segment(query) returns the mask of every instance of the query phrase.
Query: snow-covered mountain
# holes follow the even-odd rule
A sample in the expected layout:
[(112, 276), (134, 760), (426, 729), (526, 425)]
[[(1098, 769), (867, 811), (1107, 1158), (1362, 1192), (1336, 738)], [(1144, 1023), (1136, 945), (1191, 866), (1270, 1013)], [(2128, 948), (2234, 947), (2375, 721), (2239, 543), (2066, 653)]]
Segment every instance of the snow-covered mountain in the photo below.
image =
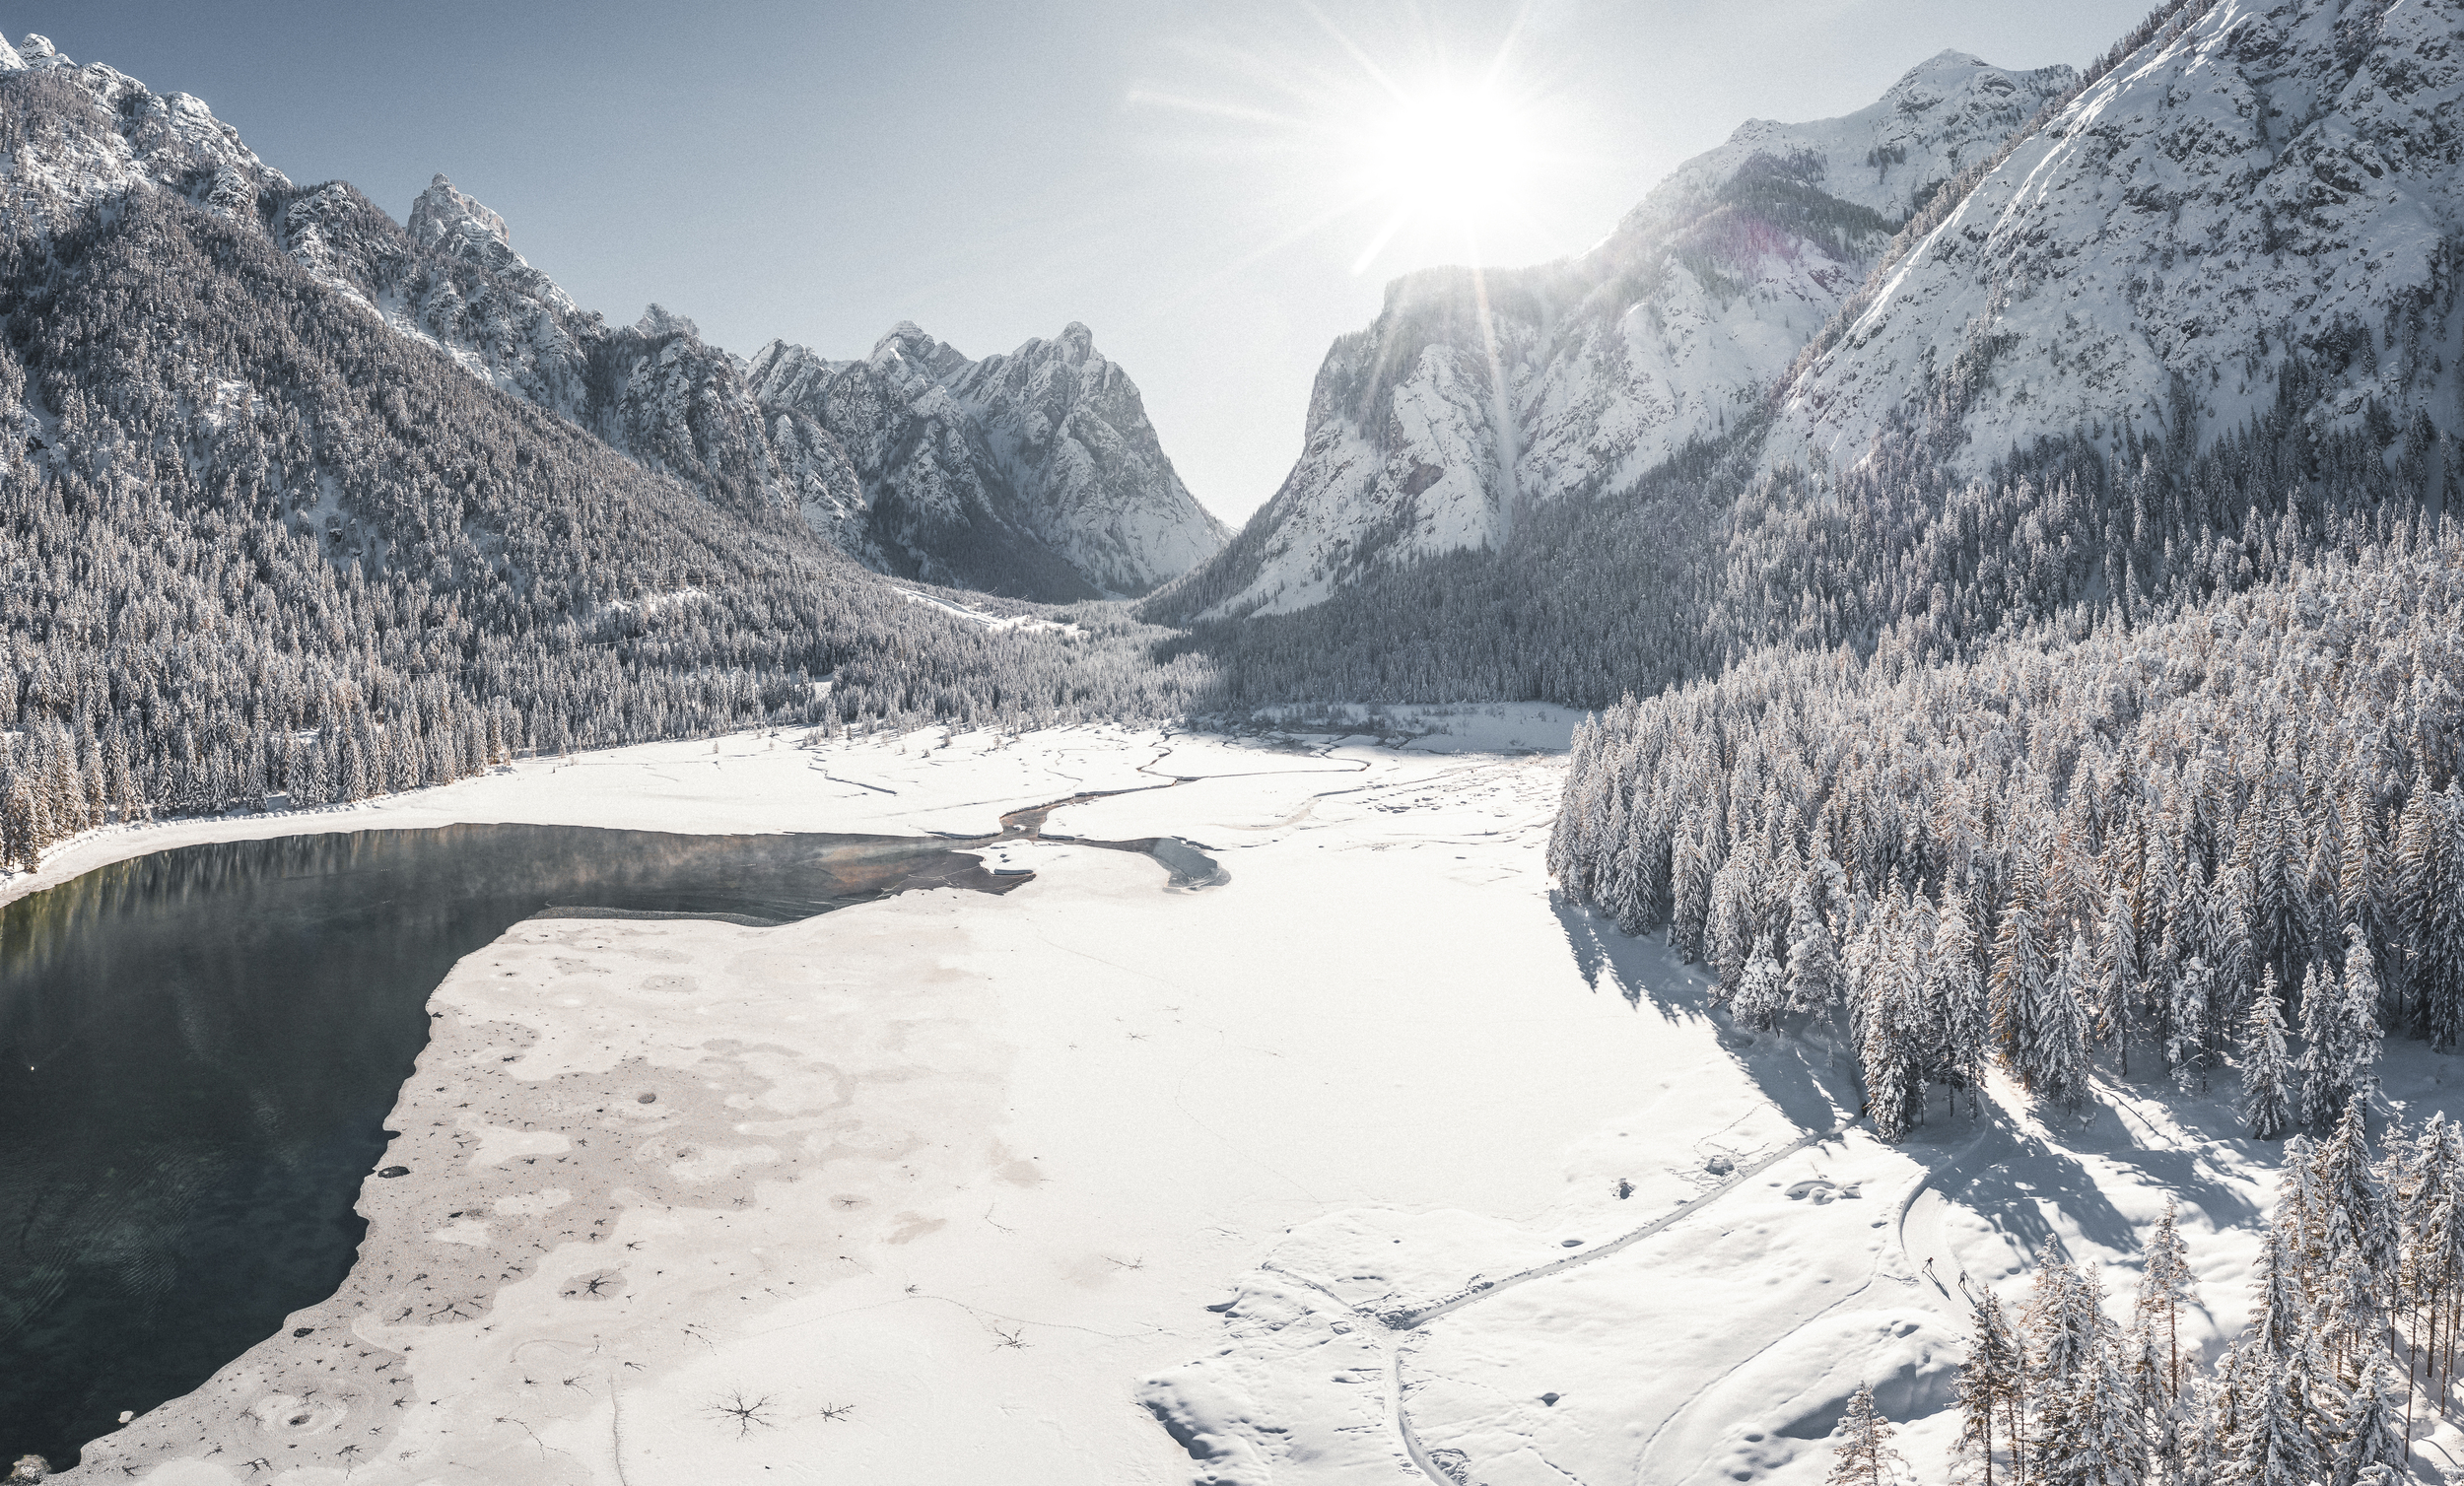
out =
[(1800, 124), (1748, 121), (1724, 145), (1679, 167), (1597, 247), (1575, 259), (1515, 271), (1431, 270), (1396, 281), (1374, 325), (1335, 343), (1312, 392), (1305, 451), (1278, 494), (1217, 562), (1183, 582), (1165, 602), (1183, 613), (1279, 612), (1316, 603), (1347, 578), (1384, 564), (1504, 540), (1520, 506), (1618, 486), (1757, 406), (1804, 346), (1862, 284), (1896, 229), (1939, 188), (1983, 158), (2077, 81), (2067, 66), (2015, 73), (1947, 51), (1913, 69), (1871, 106), (1844, 117)]
[[(503, 218), (439, 174), (399, 226), (346, 182), (297, 189), (191, 96), (159, 96), (105, 65), (78, 66), (38, 35), (14, 48), (0, 41), (0, 73), (35, 74), (10, 142), (8, 211), (41, 231), (78, 221), (99, 203), (135, 189), (168, 189), (224, 218), (259, 230), (331, 288), (398, 333), (441, 351), (477, 378), (572, 421), (644, 466), (751, 520), (796, 522), (873, 569), (1024, 597), (1058, 599), (1145, 591), (1215, 552), (1226, 534), (1180, 484), (1126, 373), (1095, 351), (1083, 326), (977, 365), (950, 353), (954, 380), (947, 390), (872, 361), (839, 365), (848, 379), (881, 381), (870, 392), (799, 405), (797, 378), (779, 377), (780, 398), (765, 398), (744, 361), (705, 341), (692, 321), (655, 304), (634, 325), (611, 326), (521, 256)], [(830, 428), (814, 415), (826, 404), (837, 408)], [(938, 428), (946, 447), (919, 438)], [(860, 472), (849, 448), (869, 451)], [(922, 338), (904, 325), (892, 341)]]
[(1096, 350), (1088, 327), (1072, 322), (1058, 338), (1030, 340), (1014, 353), (975, 361), (903, 321), (862, 361), (830, 362), (799, 346), (774, 341), (753, 358), (749, 379), (766, 408), (811, 417), (847, 449), (872, 506), (871, 535), (892, 564), (928, 579), (963, 586), (998, 588), (1002, 573), (1029, 565), (1057, 571), (1047, 582), (1066, 584), (1065, 572), (1109, 594), (1141, 593), (1213, 555), (1228, 533), (1182, 486), (1126, 372)]
[(1051, 600), (1143, 592), (1213, 554), (1228, 535), (1182, 486), (1126, 372), (1096, 351), (1083, 324), (977, 364), (903, 322), (864, 361), (829, 362), (802, 348), (773, 341), (749, 364), (704, 342), (693, 322), (654, 304), (636, 325), (611, 331), (513, 249), (503, 218), (439, 176), (413, 206), (407, 231), (416, 248), (487, 275), (476, 305), (450, 278), (371, 297), (377, 308), (504, 388), (569, 416), (650, 467), (753, 505), (795, 510), (819, 535), (876, 569), (935, 582)]
[(1873, 286), (1831, 343), (1789, 388), (1765, 459), (1844, 467), (1866, 459), (1893, 426), (1921, 434), (1932, 456), (1974, 471), (2041, 438), (2085, 433), (2111, 449), (2126, 431), (2204, 441), (2279, 405), (2316, 424), (2358, 426), (2370, 402), (2401, 425), (2418, 412), (2454, 431), (2460, 323), (2454, 312), (2464, 235), (2464, 4), (2454, 0), (2203, 0), (2186, 6), (2020, 144)]

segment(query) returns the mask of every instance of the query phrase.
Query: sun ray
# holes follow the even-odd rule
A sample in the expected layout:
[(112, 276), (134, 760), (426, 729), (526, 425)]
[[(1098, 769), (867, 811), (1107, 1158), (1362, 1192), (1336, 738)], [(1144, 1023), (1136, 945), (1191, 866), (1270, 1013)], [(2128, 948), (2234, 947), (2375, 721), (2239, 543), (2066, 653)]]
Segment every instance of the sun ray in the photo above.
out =
[(1363, 274), (1410, 220), (1409, 211), (1400, 211), (1393, 214), (1362, 250), (1350, 269), (1353, 277)]

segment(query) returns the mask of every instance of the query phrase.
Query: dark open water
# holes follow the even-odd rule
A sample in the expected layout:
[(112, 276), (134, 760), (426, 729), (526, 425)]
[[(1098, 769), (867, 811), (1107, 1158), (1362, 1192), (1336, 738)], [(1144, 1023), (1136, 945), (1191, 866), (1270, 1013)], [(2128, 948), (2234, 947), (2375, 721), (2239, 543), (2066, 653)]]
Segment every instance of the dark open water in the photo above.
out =
[(993, 878), (975, 856), (916, 839), (839, 836), (698, 837), (563, 827), (465, 825), (433, 830), (304, 836), (184, 847), (112, 865), (0, 908), (0, 1462), (34, 1452), (60, 1470), (118, 1418), (187, 1392), (276, 1328), (288, 1313), (331, 1296), (347, 1273), (365, 1229), (352, 1202), (386, 1139), (383, 1121), (427, 1038), (426, 1000), (455, 961), (551, 905), (698, 914), (781, 924), (909, 888), (947, 885), (1002, 892), (1025, 878)]

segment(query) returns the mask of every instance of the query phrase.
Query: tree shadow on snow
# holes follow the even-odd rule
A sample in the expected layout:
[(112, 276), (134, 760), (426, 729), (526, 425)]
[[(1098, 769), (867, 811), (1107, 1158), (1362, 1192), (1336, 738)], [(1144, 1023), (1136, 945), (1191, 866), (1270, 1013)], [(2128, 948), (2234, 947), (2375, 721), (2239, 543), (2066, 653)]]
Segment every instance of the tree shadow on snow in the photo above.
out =
[[(1948, 1115), (1936, 1091), (1924, 1120), (1902, 1145), (1920, 1160), (1943, 1163), (1930, 1183), (1947, 1198), (1985, 1217), (2025, 1254), (2034, 1254), (2056, 1232), (2044, 1209), (2058, 1208), (2078, 1237), (2119, 1254), (2138, 1251), (2140, 1230), (2106, 1195), (2080, 1157), (2088, 1154), (2137, 1171), (2147, 1184), (2177, 1195), (2222, 1231), (2259, 1217), (2247, 1198), (2196, 1150), (2155, 1144), (2154, 1132), (2139, 1132), (2118, 1106), (2098, 1096), (2081, 1115), (2043, 1109), (2037, 1115), (2062, 1141), (2053, 1145), (1990, 1102), (1972, 1116), (1962, 1093)], [(1790, 1120), (1809, 1132), (1837, 1123), (1837, 1111), (1861, 1104), (1860, 1082), (1845, 1053), (1835, 1050), (1820, 1024), (1794, 1017), (1781, 1031), (1756, 1035), (1736, 1027), (1725, 1011), (1710, 1005), (1711, 982), (1702, 968), (1680, 964), (1660, 932), (1630, 937), (1597, 914), (1553, 893), (1551, 903), (1579, 974), (1593, 990), (1612, 989), (1640, 1011), (1647, 1006), (1669, 1024), (1709, 1023), (1722, 1048)], [(2174, 1117), (2193, 1128), (2214, 1122), (2213, 1100), (2161, 1096)]]
[(1862, 1101), (1854, 1072), (1818, 1035), (1796, 1030), (1757, 1034), (1737, 1027), (1725, 1011), (1710, 1005), (1711, 981), (1699, 967), (1684, 966), (1670, 949), (1665, 934), (1626, 935), (1607, 921), (1552, 891), (1551, 903), (1579, 974), (1594, 991), (1610, 988), (1639, 1011), (1647, 1006), (1669, 1024), (1705, 1023), (1714, 1030), (1719, 1044), (1770, 1103), (1805, 1132), (1830, 1128), (1839, 1122), (1842, 1110), (1855, 1110)]

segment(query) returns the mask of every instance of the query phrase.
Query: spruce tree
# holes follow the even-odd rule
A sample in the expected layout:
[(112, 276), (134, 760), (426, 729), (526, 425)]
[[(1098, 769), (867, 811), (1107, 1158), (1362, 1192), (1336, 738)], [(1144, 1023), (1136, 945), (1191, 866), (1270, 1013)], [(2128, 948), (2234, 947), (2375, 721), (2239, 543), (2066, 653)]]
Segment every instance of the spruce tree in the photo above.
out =
[(1756, 939), (1752, 953), (1745, 964), (1738, 988), (1732, 1000), (1732, 1011), (1739, 1024), (1756, 1031), (1766, 1031), (1774, 1027), (1788, 1000), (1785, 975), (1772, 955), (1769, 938), (1766, 934)]
[(2373, 1467), (2392, 1472), (2401, 1471), (2407, 1455), (2405, 1433), (2410, 1387), (2394, 1366), (2383, 1343), (2372, 1342), (2358, 1373), (2358, 1380), (2342, 1398), (2342, 1437), (2335, 1447), (2330, 1486), (2366, 1486)]
[(1997, 1429), (2009, 1446), (2015, 1483), (2024, 1442), (2020, 1423), (2025, 1358), (1999, 1300), (1989, 1288), (1970, 1286), (1963, 1276), (1959, 1286), (1970, 1307), (1971, 1327), (1968, 1350), (1955, 1385), (1962, 1422), (1957, 1452), (1977, 1465), (1981, 1486), (1992, 1486)]
[(1824, 912), (1819, 870), (1832, 864), (1825, 859), (1810, 865), (1799, 877), (1790, 900), (1787, 977), (1792, 1007), (1802, 1011), (1813, 1011), (1832, 1005), (1838, 998), (1840, 970), (1838, 949)]
[(2180, 1340), (2180, 1314), (2182, 1306), (2195, 1298), (2195, 1279), (2189, 1267), (2187, 1248), (2178, 1231), (2178, 1198), (2168, 1198), (2166, 1208), (2144, 1247), (2142, 1275), (2134, 1306), (2134, 1323), (2162, 1349), (2164, 1394), (2168, 1405), (2179, 1406), (2182, 1395), (2183, 1361)]
[(2253, 1136), (2262, 1139), (2280, 1138), (2292, 1124), (2293, 1110), (2285, 1027), (2272, 965), (2266, 971), (2250, 1009), (2242, 1046), (2243, 1111)]
[(2304, 1049), (2295, 1063), (2300, 1075), (2300, 1101), (2303, 1119), (2318, 1129), (2330, 1128), (2340, 1116), (2351, 1091), (2345, 1081), (2351, 1063), (2344, 1021), (2348, 1008), (2341, 979), (2327, 964), (2315, 960), (2306, 968), (2301, 985), (2300, 1012)]
[(1840, 1442), (1834, 1447), (1833, 1462), (1825, 1486), (1894, 1486), (1902, 1480), (1906, 1465), (1904, 1458), (1889, 1447), (1895, 1428), (1877, 1408), (1870, 1385), (1861, 1383), (1852, 1394), (1836, 1434)]

